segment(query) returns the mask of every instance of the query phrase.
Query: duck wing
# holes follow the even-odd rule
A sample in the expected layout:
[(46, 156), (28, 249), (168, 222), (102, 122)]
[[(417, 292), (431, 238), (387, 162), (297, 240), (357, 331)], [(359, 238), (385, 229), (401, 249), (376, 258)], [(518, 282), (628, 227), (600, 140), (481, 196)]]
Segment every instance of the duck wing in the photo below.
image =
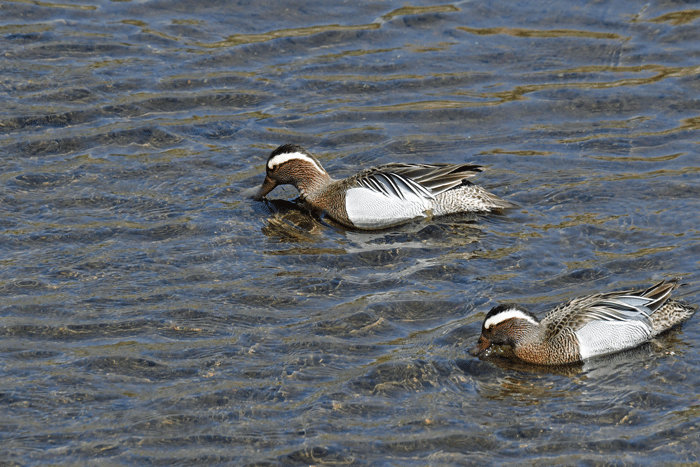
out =
[(622, 322), (640, 322), (650, 324), (650, 316), (667, 302), (671, 293), (678, 285), (678, 279), (668, 281), (662, 281), (646, 289), (638, 290), (630, 290), (591, 295), (573, 299), (559, 306), (549, 313), (545, 319), (551, 323), (555, 329), (567, 326), (575, 331), (589, 323), (595, 321)]
[(649, 317), (669, 300), (671, 292), (678, 286), (678, 278), (667, 281), (662, 281), (644, 290), (635, 290), (606, 293), (589, 306), (589, 310), (585, 315), (590, 320), (596, 319), (611, 320), (644, 320)]
[(436, 195), (462, 184), (466, 179), (474, 176), (483, 170), (480, 166), (472, 164), (423, 164), (391, 163), (364, 170), (352, 178), (353, 185), (367, 188), (389, 196), (397, 196), (403, 199), (406, 194), (432, 199)]
[(575, 334), (579, 343), (582, 358), (618, 351), (644, 342), (655, 335), (652, 314), (658, 309), (666, 304), (672, 291), (678, 284), (676, 280), (662, 281), (644, 290), (631, 290), (591, 295), (574, 299), (557, 307), (544, 318), (548, 338), (555, 340), (567, 334)]

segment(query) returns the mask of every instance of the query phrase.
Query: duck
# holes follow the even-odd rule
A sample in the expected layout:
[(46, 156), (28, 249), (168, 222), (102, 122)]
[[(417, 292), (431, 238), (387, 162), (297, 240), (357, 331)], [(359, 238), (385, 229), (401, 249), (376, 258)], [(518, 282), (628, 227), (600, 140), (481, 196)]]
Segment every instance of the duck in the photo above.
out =
[(580, 362), (590, 358), (617, 352), (635, 347), (684, 322), (693, 316), (698, 307), (670, 299), (671, 292), (679, 286), (679, 278), (659, 282), (646, 289), (593, 294), (572, 299), (555, 307), (541, 320), (523, 307), (516, 304), (500, 304), (489, 311), (482, 324), (481, 334), (476, 347), (471, 350), (472, 355), (478, 356), (487, 355), (494, 346), (509, 345), (516, 358), (529, 363), (543, 365), (559, 365)]
[(318, 160), (301, 146), (293, 144), (283, 144), (270, 153), (266, 165), (266, 175), (262, 185), (252, 199), (262, 201), (276, 186), (288, 184), (293, 186), (300, 192), (300, 200), (309, 211), (329, 218), (346, 227), (362, 230), (378, 230), (409, 222), (413, 220), (464, 212), (488, 212), (514, 207), (516, 205), (492, 194), (466, 180), (483, 171), (481, 166), (469, 163), (455, 164), (436, 163), (432, 164), (402, 163), (391, 163), (366, 169), (349, 178), (338, 180), (331, 178)]

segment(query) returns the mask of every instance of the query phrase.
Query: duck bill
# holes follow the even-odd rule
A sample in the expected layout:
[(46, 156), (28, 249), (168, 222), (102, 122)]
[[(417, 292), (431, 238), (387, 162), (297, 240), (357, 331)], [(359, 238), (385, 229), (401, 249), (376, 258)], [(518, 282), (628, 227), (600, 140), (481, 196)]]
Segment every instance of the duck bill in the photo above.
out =
[(487, 350), (491, 347), (491, 342), (482, 336), (481, 336), (478, 341), (477, 346), (470, 350), (470, 353), (475, 356), (479, 356), (481, 355)]
[(263, 199), (263, 197), (273, 190), (278, 184), (268, 176), (266, 176), (264, 181), (262, 185), (258, 191), (253, 197), (254, 200), (259, 201)]

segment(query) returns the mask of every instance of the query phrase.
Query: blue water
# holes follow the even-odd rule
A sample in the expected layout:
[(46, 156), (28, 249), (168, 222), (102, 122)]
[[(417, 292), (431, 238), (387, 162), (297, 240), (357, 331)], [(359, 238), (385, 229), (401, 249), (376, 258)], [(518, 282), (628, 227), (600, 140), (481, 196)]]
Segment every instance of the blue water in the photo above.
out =
[[(542, 465), (672, 465), (698, 463), (700, 411), (699, 317), (633, 351), (564, 368), (538, 368), (501, 359), (477, 360), (466, 351), (476, 343), (485, 313), (499, 302), (518, 302), (540, 315), (559, 302), (588, 293), (648, 285), (663, 278), (683, 278), (673, 297), (700, 305), (700, 11), (693, 2), (419, 2), (367, 1), (327, 4), (303, 0), (283, 2), (0, 2), (0, 465)], [(276, 188), (267, 204), (249, 199), (261, 185), (268, 153), (284, 142), (304, 145), (337, 179), (384, 162), (473, 162), (488, 167), (474, 182), (520, 207), (497, 215), (453, 216), (372, 233), (348, 231), (321, 221), (294, 206), (294, 188)]]

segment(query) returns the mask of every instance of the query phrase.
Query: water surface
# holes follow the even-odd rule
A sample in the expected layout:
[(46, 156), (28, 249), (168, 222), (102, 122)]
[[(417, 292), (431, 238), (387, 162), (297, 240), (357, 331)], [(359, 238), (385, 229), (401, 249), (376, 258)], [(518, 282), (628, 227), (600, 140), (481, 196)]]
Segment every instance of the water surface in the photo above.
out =
[[(0, 449), (3, 465), (84, 464), (125, 465), (448, 465), (559, 464), (670, 465), (699, 463), (700, 371), (698, 318), (636, 350), (570, 367), (550, 369), (470, 357), (485, 313), (499, 302), (518, 302), (541, 314), (560, 301), (583, 294), (646, 285), (665, 278), (683, 278), (675, 297), (700, 305), (700, 157), (700, 9), (683, 2), (425, 2), (364, 1), (330, 5), (301, 0), (237, 5), (224, 2), (0, 2), (0, 293)], [(372, 233), (347, 231), (296, 209), (292, 187), (275, 189), (270, 203), (252, 202), (270, 151), (282, 143), (299, 143), (315, 154), (334, 177), (345, 177), (369, 166), (393, 161), (475, 163), (489, 167), (475, 182), (520, 206), (501, 215), (453, 216)]]

